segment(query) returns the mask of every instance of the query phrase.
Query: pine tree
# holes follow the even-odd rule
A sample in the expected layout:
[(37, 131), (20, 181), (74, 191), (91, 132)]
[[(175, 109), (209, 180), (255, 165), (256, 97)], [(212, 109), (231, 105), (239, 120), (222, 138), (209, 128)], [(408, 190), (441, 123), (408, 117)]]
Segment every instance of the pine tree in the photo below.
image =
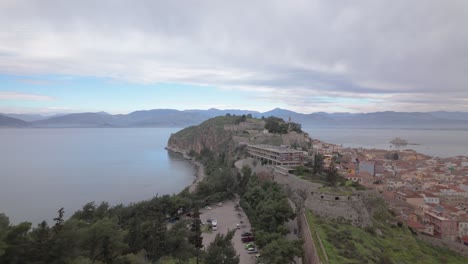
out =
[(207, 253), (205, 261), (206, 264), (239, 264), (240, 260), (233, 246), (231, 241), (234, 235), (235, 230), (227, 232), (226, 236), (217, 234), (214, 241), (210, 244), (207, 250)]
[(200, 215), (199, 211), (198, 206), (195, 206), (193, 216), (192, 214), (193, 219), (191, 225), (191, 234), (189, 238), (189, 242), (195, 246), (196, 252), (196, 263), (198, 264), (199, 262), (199, 256), (200, 250), (203, 246), (202, 242), (203, 240), (201, 233), (201, 224)]

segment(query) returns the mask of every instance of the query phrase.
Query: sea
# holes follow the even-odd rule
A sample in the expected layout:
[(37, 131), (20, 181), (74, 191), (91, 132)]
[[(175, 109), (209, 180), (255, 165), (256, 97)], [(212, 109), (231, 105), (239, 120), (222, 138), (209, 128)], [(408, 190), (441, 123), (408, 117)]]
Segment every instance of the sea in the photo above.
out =
[(180, 129), (174, 128), (107, 128), (57, 129), (0, 129), (0, 213), (5, 213), (12, 223), (27, 221), (37, 224), (44, 220), (50, 224), (60, 208), (65, 208), (65, 217), (69, 217), (86, 203), (94, 201), (98, 204), (104, 200), (112, 205), (133, 203), (160, 195), (178, 193), (193, 182), (196, 172), (194, 166), (178, 154), (172, 153), (164, 149), (171, 134)]
[[(398, 129), (356, 129), (334, 128), (318, 128), (304, 127), (303, 130), (308, 133), (311, 138), (318, 139), (325, 142), (332, 143), (345, 147), (374, 149), (397, 150), (411, 149), (423, 154), (435, 157), (446, 158), (456, 156), (468, 156), (468, 131), (458, 130), (438, 130)], [(396, 138), (400, 138), (405, 140), (411, 144), (404, 146), (396, 147), (389, 142)]]
[[(179, 130), (178, 128), (87, 128), (47, 129), (0, 129), (0, 213), (5, 213), (13, 224), (28, 220), (35, 225), (45, 219), (51, 224), (59, 209), (63, 207), (65, 211), (65, 217), (69, 217), (86, 203), (94, 201), (98, 204), (106, 200), (110, 205), (127, 204), (149, 199), (157, 195), (178, 193), (193, 182), (196, 171), (193, 165), (177, 154), (169, 152), (164, 149), (171, 134)], [(364, 148), (395, 149), (389, 142), (394, 138), (399, 137), (417, 145), (409, 145), (403, 148), (409, 148), (428, 155), (440, 157), (448, 157), (462, 155), (468, 156), (468, 135), (467, 131), (431, 130), (361, 129), (322, 129), (321, 128), (302, 128), (313, 138), (347, 147)]]

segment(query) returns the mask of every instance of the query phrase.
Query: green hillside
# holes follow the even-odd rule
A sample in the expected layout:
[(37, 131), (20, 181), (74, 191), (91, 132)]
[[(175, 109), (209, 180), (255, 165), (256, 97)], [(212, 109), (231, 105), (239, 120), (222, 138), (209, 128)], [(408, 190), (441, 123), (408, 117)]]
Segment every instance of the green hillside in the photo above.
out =
[[(393, 263), (397, 264), (404, 263), (408, 264), (419, 263), (423, 264), (458, 263), (462, 264), (468, 263), (468, 259), (453, 252), (445, 248), (435, 247), (428, 244), (416, 238), (405, 225), (401, 227), (377, 221), (374, 223), (374, 227), (364, 228), (354, 227), (348, 223), (341, 222), (337, 220), (324, 219), (308, 211), (306, 215), (318, 251), (321, 251), (317, 236), (321, 239), (325, 252), (329, 259), (328, 263), (338, 264), (343, 263), (368, 263), (389, 264)], [(322, 263), (327, 263), (323, 252), (319, 252)]]

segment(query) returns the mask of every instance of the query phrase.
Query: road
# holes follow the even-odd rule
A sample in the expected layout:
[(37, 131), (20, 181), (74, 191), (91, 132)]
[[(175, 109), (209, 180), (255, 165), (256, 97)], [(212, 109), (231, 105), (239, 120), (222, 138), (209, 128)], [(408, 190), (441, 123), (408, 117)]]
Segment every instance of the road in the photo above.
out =
[[(250, 231), (250, 224), (245, 214), (240, 207), (237, 211), (236, 206), (238, 203), (238, 199), (234, 199), (236, 200), (223, 202), (222, 206), (215, 205), (209, 206), (213, 209), (204, 209), (200, 210), (201, 213), (200, 218), (204, 224), (209, 219), (216, 219), (218, 224), (218, 230), (210, 233), (202, 232), (203, 240), (203, 244), (206, 249), (210, 243), (214, 240), (217, 233), (226, 234), (229, 230), (236, 229), (237, 224), (241, 224), (241, 228), (237, 230), (232, 241), (235, 249), (240, 257), (240, 264), (253, 264), (256, 262), (254, 254), (248, 254), (244, 247), (244, 245), (241, 241), (241, 233), (243, 232)], [(242, 220), (243, 224), (240, 223)]]

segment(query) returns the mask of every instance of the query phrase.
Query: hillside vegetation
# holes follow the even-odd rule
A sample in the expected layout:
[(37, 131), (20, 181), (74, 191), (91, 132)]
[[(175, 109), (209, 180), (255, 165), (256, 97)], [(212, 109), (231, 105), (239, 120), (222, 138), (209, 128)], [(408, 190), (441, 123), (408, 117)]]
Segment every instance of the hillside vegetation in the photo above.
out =
[[(361, 228), (355, 227), (348, 223), (337, 220), (327, 219), (322, 218), (309, 211), (306, 214), (309, 225), (315, 241), (317, 250), (321, 251), (321, 247), (317, 240), (320, 238), (330, 263), (336, 264), (345, 263), (355, 263), (398, 264), (402, 263), (411, 264), (415, 263), (428, 264), (450, 263), (457, 264), (462, 264), (467, 263), (468, 259), (453, 252), (445, 248), (435, 247), (428, 244), (416, 238), (407, 227), (403, 226), (393, 225), (386, 223), (383, 219), (391, 219), (390, 215), (384, 216), (383, 214), (380, 219), (375, 221), (373, 227)], [(327, 263), (324, 256), (323, 252), (318, 252), (323, 263)]]

